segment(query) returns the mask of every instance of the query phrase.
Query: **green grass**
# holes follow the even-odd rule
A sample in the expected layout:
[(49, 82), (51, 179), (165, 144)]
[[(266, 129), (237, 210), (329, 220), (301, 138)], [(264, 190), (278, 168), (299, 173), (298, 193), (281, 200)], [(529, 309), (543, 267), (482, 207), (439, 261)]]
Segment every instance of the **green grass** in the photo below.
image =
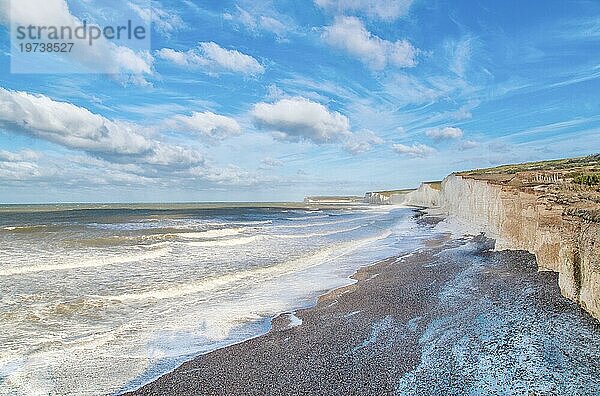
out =
[(492, 168), (478, 169), (470, 171), (460, 172), (457, 174), (462, 175), (501, 174), (513, 174), (526, 171), (549, 171), (556, 170), (556, 171), (568, 169), (576, 167), (590, 167), (591, 170), (596, 171), (600, 171), (600, 154), (590, 155), (591, 156), (573, 158), (534, 162), (518, 164), (504, 165)]
[(387, 197), (393, 196), (391, 195), (405, 194), (409, 193), (415, 190), (416, 189), (400, 189), (398, 190), (397, 190), (377, 191), (373, 192)]
[(434, 189), (440, 191), (441, 191), (442, 187), (442, 182), (440, 181), (434, 181), (432, 182), (427, 182), (423, 183)]
[(594, 174), (583, 174), (579, 175), (574, 178), (574, 183), (587, 185), (590, 186), (600, 185), (600, 173), (596, 173)]

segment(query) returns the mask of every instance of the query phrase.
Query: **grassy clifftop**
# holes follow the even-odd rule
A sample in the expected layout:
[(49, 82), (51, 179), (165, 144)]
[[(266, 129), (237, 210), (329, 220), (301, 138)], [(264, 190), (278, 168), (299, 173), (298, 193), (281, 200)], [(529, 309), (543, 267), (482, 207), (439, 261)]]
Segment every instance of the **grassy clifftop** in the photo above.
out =
[(571, 173), (600, 173), (600, 154), (590, 155), (591, 156), (564, 159), (505, 165), (491, 168), (479, 169), (457, 173), (458, 175), (465, 176), (488, 175), (494, 174), (513, 175), (522, 172), (546, 172), (553, 171), (570, 174)]
[(459, 176), (472, 179), (485, 180), (490, 183), (503, 185), (514, 188), (535, 193), (546, 200), (560, 204), (564, 207), (564, 213), (600, 223), (600, 154), (583, 157), (500, 166), (492, 168), (474, 170), (456, 173)]

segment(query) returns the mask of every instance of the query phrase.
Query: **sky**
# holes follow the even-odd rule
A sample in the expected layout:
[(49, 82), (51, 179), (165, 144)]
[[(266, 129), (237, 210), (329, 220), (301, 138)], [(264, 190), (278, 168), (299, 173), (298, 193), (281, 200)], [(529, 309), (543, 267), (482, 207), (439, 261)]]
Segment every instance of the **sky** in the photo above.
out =
[[(600, 152), (600, 1), (323, 0), (155, 0), (150, 7), (135, 0), (118, 2), (140, 19), (152, 24), (150, 48), (129, 48), (119, 43), (101, 42), (60, 63), (40, 56), (39, 73), (12, 73), (11, 64), (16, 52), (10, 41), (10, 22), (52, 24), (85, 20), (100, 24), (99, 8), (107, 0), (24, 0), (13, 3), (12, 16), (7, 0), (0, 1), (0, 203), (93, 202), (298, 201), (309, 195), (362, 195), (367, 191), (417, 187), (421, 181), (440, 180), (451, 172), (518, 162), (579, 156)], [(101, 68), (102, 73), (81, 73), (92, 66)]]

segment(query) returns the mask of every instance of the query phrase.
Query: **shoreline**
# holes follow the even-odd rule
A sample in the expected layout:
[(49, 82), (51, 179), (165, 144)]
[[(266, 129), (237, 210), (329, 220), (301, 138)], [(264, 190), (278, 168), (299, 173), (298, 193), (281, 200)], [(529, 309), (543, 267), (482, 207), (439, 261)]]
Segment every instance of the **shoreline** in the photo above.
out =
[[(357, 267), (355, 271), (345, 279), (352, 282), (346, 285), (340, 286), (324, 291), (320, 294), (316, 295), (312, 303), (297, 307), (293, 309), (277, 313), (270, 318), (265, 318), (262, 322), (269, 323), (265, 331), (245, 339), (236, 341), (223, 346), (218, 346), (213, 349), (208, 350), (192, 357), (170, 371), (161, 374), (135, 388), (124, 391), (122, 389), (126, 389), (130, 387), (126, 385), (120, 390), (114, 393), (116, 395), (129, 395), (134, 394), (141, 389), (157, 381), (162, 377), (172, 373), (187, 363), (201, 357), (257, 339), (268, 336), (270, 333), (288, 330), (301, 324), (294, 324), (289, 327), (283, 323), (290, 317), (296, 317), (297, 313), (313, 309), (320, 303), (321, 299), (340, 290), (354, 285), (362, 280), (356, 276), (360, 276), (360, 272), (369, 268), (385, 262), (393, 261), (406, 256), (410, 256), (415, 253), (407, 253), (409, 254), (398, 256), (392, 256)], [(413, 219), (418, 225), (432, 228), (444, 219), (442, 216), (428, 214), (425, 207), (398, 205), (394, 206), (399, 207), (413, 209)], [(415, 251), (419, 251), (418, 247)]]
[[(544, 334), (539, 330), (557, 322), (575, 326), (592, 341), (583, 357), (567, 359), (563, 365), (570, 366), (586, 360), (592, 361), (600, 352), (600, 324), (569, 301), (561, 297), (553, 275), (549, 273), (538, 273), (532, 256), (523, 252), (492, 252), (493, 241), (482, 237), (464, 238), (450, 238), (446, 236), (425, 241), (424, 247), (409, 255), (385, 259), (359, 268), (350, 278), (354, 283), (330, 291), (320, 296), (314, 306), (278, 314), (271, 319), (270, 329), (264, 334), (197, 356), (155, 380), (124, 395), (197, 394), (217, 395), (282, 393), (289, 394), (393, 394), (404, 388), (421, 394), (473, 385), (476, 376), (470, 375), (452, 379), (450, 384), (438, 382), (453, 371), (439, 365), (449, 364), (441, 355), (439, 363), (426, 360), (431, 358), (424, 339), (443, 336), (444, 332), (431, 327), (462, 322), (465, 311), (474, 310), (467, 323), (449, 333), (469, 333), (473, 320), (498, 307), (478, 306), (494, 295), (503, 307), (502, 315), (488, 319), (492, 322), (503, 321), (517, 306), (521, 321), (532, 320), (536, 331), (519, 328), (513, 318), (500, 326), (506, 339), (516, 331), (518, 335), (531, 333), (540, 339), (530, 342), (534, 345), (547, 343), (551, 337), (562, 338), (565, 345), (577, 345), (576, 334)], [(549, 379), (538, 378), (537, 372), (543, 373), (548, 362), (542, 356), (529, 365), (518, 362), (523, 358), (521, 348), (514, 348), (515, 359), (506, 361), (506, 353), (497, 350), (489, 352), (509, 369), (514, 366), (527, 372), (534, 379), (527, 381), (507, 380), (504, 386), (530, 391), (544, 391)], [(591, 381), (600, 371), (576, 379), (567, 374), (576, 372), (573, 368), (550, 382), (555, 389), (564, 386), (600, 390), (600, 384)], [(485, 298), (480, 298), (474, 306), (463, 298), (471, 289), (460, 290), (462, 281), (475, 282), (477, 277), (483, 277), (491, 292), (482, 291)], [(441, 350), (454, 354), (459, 342), (442, 341)], [(419, 380), (419, 376), (429, 376), (432, 364), (434, 369), (446, 373), (440, 377)], [(439, 221), (426, 216), (417, 220), (423, 228)], [(514, 293), (526, 293), (514, 303)], [(478, 383), (478, 387), (491, 389), (489, 383)], [(487, 371), (488, 377), (493, 377), (497, 369)], [(473, 262), (463, 263), (462, 254)], [(483, 267), (477, 265), (478, 260), (487, 262)], [(472, 364), (482, 357), (474, 356)]]

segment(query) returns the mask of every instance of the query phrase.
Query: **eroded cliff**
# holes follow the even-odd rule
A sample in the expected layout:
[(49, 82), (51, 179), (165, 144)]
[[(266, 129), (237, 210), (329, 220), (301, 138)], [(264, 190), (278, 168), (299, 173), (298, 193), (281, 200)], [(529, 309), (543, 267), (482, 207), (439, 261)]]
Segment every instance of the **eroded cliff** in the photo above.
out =
[(600, 156), (593, 156), (580, 163), (555, 162), (533, 167), (524, 166), (505, 169), (484, 170), (450, 175), (443, 181), (440, 192), (422, 187), (410, 196), (406, 203), (419, 206), (439, 207), (450, 216), (466, 222), (496, 239), (496, 249), (525, 250), (535, 254), (540, 271), (556, 271), (559, 275), (559, 283), (562, 294), (577, 303), (594, 317), (600, 320), (600, 187), (592, 184), (579, 183), (578, 180), (590, 180), (586, 175), (595, 174), (600, 164)]
[(407, 205), (419, 206), (428, 207), (437, 207), (440, 205), (441, 187), (441, 182), (425, 182), (420, 185), (418, 189), (407, 194), (404, 198), (403, 203)]
[(455, 175), (451, 175), (444, 180), (440, 199), (442, 208), (449, 214), (476, 226), (497, 240), (496, 249), (525, 250), (535, 254), (540, 271), (558, 271), (561, 291), (564, 296), (578, 303), (593, 316), (600, 319), (600, 223), (576, 214), (569, 206), (533, 189), (529, 191), (507, 185), (494, 184), (487, 181)]

